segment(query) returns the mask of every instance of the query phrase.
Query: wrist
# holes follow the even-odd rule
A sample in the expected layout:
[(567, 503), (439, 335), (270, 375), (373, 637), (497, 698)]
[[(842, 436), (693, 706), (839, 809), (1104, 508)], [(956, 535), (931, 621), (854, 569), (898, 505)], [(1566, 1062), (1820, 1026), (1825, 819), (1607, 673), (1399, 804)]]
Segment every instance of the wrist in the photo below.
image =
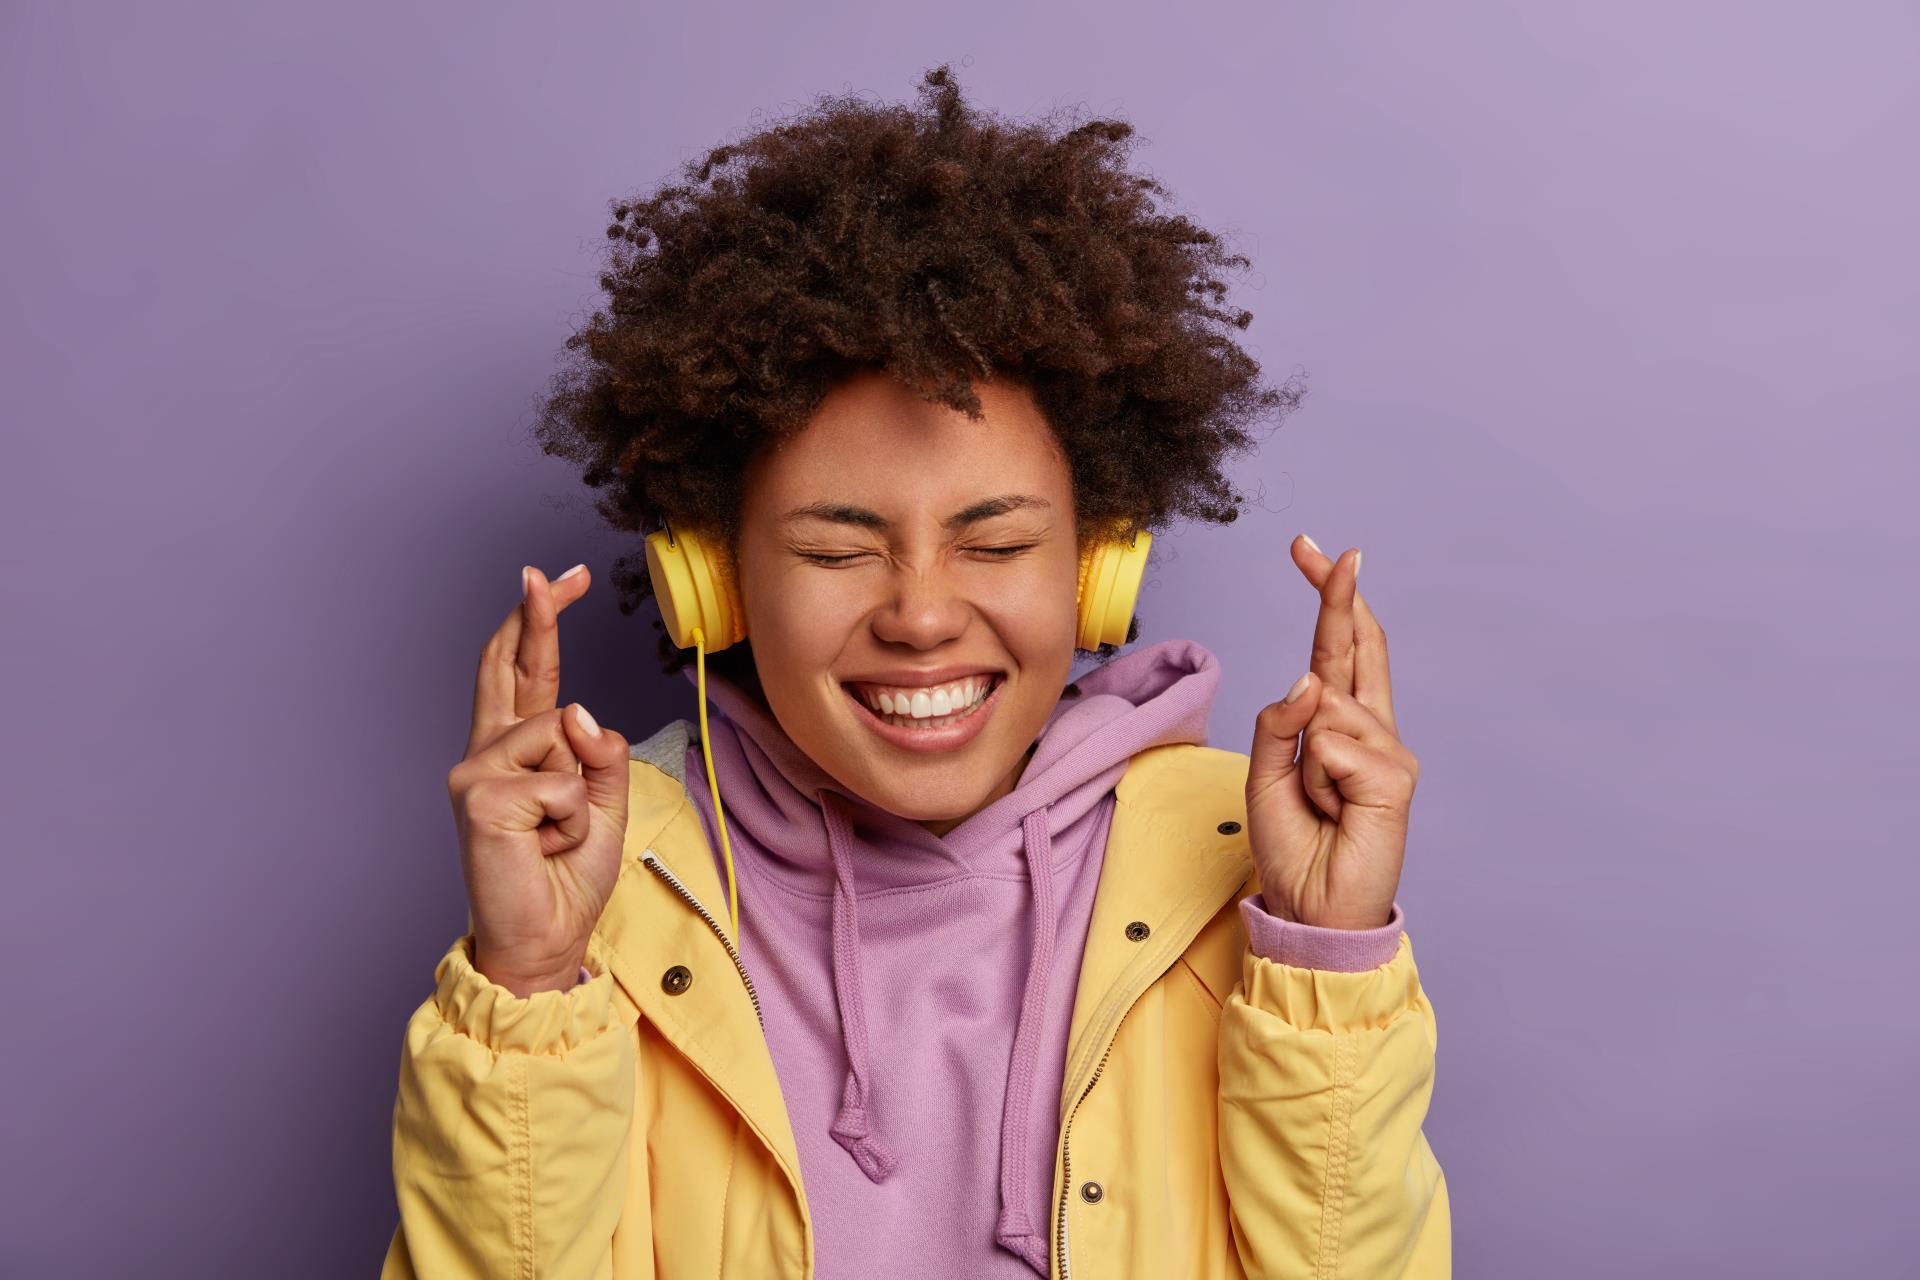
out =
[(1367, 917), (1356, 916), (1332, 917), (1324, 920), (1304, 918), (1297, 920), (1302, 924), (1318, 928), (1358, 932), (1376, 930), (1387, 927), (1392, 921), (1392, 913), (1390, 908)]
[(1345, 913), (1326, 912), (1318, 915), (1301, 911), (1286, 901), (1271, 894), (1264, 894), (1265, 909), (1286, 922), (1317, 928), (1354, 931), (1378, 930), (1393, 923), (1394, 910), (1391, 904), (1375, 912)]
[(491, 983), (502, 987), (523, 1000), (544, 991), (566, 991), (577, 985), (584, 957), (550, 969), (526, 969), (502, 963), (475, 945), (473, 957), (473, 968)]

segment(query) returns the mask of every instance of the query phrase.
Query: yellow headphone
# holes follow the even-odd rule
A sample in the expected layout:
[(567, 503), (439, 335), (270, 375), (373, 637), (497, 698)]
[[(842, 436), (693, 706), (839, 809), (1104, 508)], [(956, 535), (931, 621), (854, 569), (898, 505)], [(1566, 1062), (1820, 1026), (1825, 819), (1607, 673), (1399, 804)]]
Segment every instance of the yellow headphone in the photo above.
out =
[[(727, 870), (730, 918), (736, 943), (739, 937), (737, 890), (729, 841), (709, 744), (704, 673), (704, 655), (727, 648), (746, 636), (746, 624), (731, 560), (726, 550), (685, 529), (676, 534), (670, 526), (646, 536), (646, 554), (649, 573), (668, 637), (678, 646), (696, 648), (701, 742)], [(1076, 648), (1091, 651), (1103, 644), (1123, 644), (1132, 621), (1152, 534), (1139, 529), (1129, 538), (1096, 540), (1080, 557), (1076, 589)]]

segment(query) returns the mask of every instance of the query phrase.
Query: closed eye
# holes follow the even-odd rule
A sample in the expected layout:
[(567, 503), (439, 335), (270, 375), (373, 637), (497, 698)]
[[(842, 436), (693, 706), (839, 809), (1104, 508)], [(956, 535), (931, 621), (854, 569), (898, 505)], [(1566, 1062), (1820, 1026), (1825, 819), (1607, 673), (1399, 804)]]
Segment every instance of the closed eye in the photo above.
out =
[[(845, 563), (871, 553), (852, 553), (835, 555), (801, 552), (802, 556), (809, 561), (825, 565), (836, 565)], [(1009, 557), (1032, 549), (1038, 544), (1021, 544), (1015, 546), (970, 548), (983, 554), (1001, 557)]]

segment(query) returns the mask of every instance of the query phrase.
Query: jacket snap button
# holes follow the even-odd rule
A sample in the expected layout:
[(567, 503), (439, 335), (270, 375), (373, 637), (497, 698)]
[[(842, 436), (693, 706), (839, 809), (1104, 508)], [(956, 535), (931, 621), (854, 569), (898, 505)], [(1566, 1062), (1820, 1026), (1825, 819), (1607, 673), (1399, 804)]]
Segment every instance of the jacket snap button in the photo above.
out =
[(683, 994), (691, 986), (692, 976), (690, 969), (683, 965), (674, 965), (664, 972), (661, 982), (662, 990), (671, 995)]
[(1219, 833), (1231, 835), (1237, 833), (1241, 830), (1241, 824), (1236, 821), (1229, 820), (1219, 824), (1217, 828)]
[(1090, 1204), (1100, 1202), (1105, 1194), (1101, 1185), (1096, 1181), (1088, 1181), (1083, 1183), (1080, 1189), (1080, 1193), (1083, 1200)]
[(1145, 922), (1136, 920), (1128, 924), (1125, 929), (1125, 936), (1131, 941), (1137, 942), (1145, 940), (1150, 935), (1150, 928)]

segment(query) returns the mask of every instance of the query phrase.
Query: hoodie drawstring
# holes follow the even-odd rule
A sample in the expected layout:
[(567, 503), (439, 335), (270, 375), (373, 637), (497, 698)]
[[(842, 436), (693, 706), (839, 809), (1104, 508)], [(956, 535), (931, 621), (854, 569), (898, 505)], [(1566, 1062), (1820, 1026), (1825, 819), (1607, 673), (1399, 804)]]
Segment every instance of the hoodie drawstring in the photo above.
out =
[[(1000, 1211), (996, 1227), (996, 1240), (1040, 1269), (1046, 1266), (1046, 1240), (1032, 1220), (1028, 1205), (1029, 1120), (1039, 1052), (1038, 1036), (1053, 964), (1057, 921), (1048, 807), (1043, 806), (1022, 819), (1022, 842), (1032, 888), (1033, 920), (1028, 969), (1009, 1062), (1000, 1136)], [(870, 1087), (869, 1048), (859, 956), (857, 897), (851, 854), (854, 839), (849, 821), (826, 788), (817, 792), (834, 869), (834, 891), (832, 903), (833, 977), (848, 1065), (842, 1104), (829, 1131), (873, 1183), (882, 1182), (895, 1166), (895, 1157), (871, 1132), (868, 1104)]]
[(823, 788), (818, 793), (833, 864), (835, 884), (831, 910), (833, 979), (849, 1068), (839, 1112), (830, 1129), (831, 1135), (847, 1150), (870, 1181), (882, 1182), (892, 1169), (896, 1158), (871, 1134), (867, 1105), (869, 1091), (868, 1044), (859, 961), (856, 893), (849, 849), (853, 839), (848, 819), (828, 800), (831, 793)]
[(1028, 1260), (1037, 1270), (1046, 1271), (1048, 1264), (1046, 1240), (1033, 1224), (1028, 1209), (1028, 1125), (1037, 1066), (1039, 1025), (1052, 969), (1057, 917), (1054, 892), (1049, 810), (1044, 806), (1028, 814), (1022, 822), (1023, 842), (1033, 894), (1033, 932), (1028, 970), (1009, 1065), (1001, 1129), (1000, 1212), (996, 1228), (996, 1241)]

